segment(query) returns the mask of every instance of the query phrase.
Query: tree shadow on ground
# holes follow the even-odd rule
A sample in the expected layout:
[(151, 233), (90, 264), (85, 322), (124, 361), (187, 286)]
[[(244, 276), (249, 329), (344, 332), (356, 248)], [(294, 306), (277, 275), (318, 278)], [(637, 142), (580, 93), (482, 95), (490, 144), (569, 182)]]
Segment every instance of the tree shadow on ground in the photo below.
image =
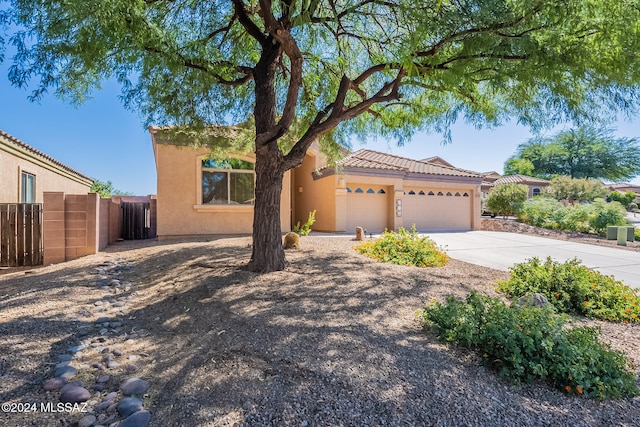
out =
[[(481, 367), (481, 356), (439, 343), (433, 334), (423, 330), (415, 319), (415, 311), (433, 297), (442, 300), (450, 294), (463, 296), (472, 289), (490, 292), (495, 271), (482, 268), (467, 276), (463, 263), (437, 269), (419, 269), (376, 263), (345, 247), (332, 253), (314, 251), (313, 247), (287, 253), (290, 264), (286, 271), (260, 275), (243, 270), (251, 252), (244, 239), (216, 240), (157, 245), (138, 258), (133, 247), (111, 255), (134, 260), (135, 267), (123, 271), (123, 280), (133, 281), (137, 308), (123, 316), (125, 335), (117, 343), (127, 352), (147, 353), (136, 375), (152, 383), (144, 404), (153, 412), (152, 425), (249, 425), (253, 426), (346, 425), (516, 425), (541, 424), (570, 425), (633, 425), (640, 417), (640, 407), (631, 399), (609, 404), (567, 397), (540, 384), (513, 387), (499, 380), (495, 374)], [(51, 371), (51, 359), (77, 341), (77, 322), (45, 315), (45, 332), (59, 335), (49, 344), (37, 370), (44, 373)], [(1, 324), (0, 334), (17, 342), (24, 336), (30, 336), (30, 316), (24, 315)], [(24, 384), (15, 386), (7, 393), (35, 393), (40, 386), (30, 383), (29, 371), (23, 372)], [(53, 274), (41, 278), (55, 297), (64, 280)], [(16, 360), (30, 356), (28, 348), (8, 349)], [(26, 294), (8, 303), (12, 308), (29, 302)], [(67, 277), (84, 277), (85, 270), (70, 268)], [(124, 377), (121, 371), (114, 374), (116, 383)], [(14, 363), (2, 369), (18, 369)], [(125, 339), (135, 331), (138, 338)], [(97, 351), (86, 356), (99, 358)]]

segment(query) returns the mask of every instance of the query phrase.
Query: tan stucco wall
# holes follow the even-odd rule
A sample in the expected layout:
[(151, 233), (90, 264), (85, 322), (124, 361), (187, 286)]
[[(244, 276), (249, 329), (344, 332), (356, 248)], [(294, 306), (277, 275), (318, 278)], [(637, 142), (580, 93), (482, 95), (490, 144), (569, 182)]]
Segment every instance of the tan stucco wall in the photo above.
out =
[[(253, 226), (253, 206), (235, 206), (201, 205), (201, 159), (209, 153), (207, 149), (196, 149), (165, 144), (158, 144), (153, 148), (156, 155), (157, 179), (157, 233), (159, 239), (181, 236), (212, 235), (219, 234), (251, 234)], [(285, 173), (281, 201), (281, 226), (283, 232), (290, 231), (290, 212), (291, 206), (290, 173)], [(254, 161), (254, 155), (250, 154), (243, 160)]]
[(319, 180), (314, 180), (312, 173), (321, 166), (322, 159), (314, 154), (310, 153), (305, 156), (302, 165), (293, 170), (293, 199), (295, 203), (292, 214), (294, 226), (299, 220), (302, 225), (307, 221), (309, 213), (316, 209), (315, 222), (311, 229), (318, 231), (336, 231), (336, 206), (339, 190), (337, 190), (338, 185), (336, 176), (327, 177)]
[(29, 159), (29, 155), (16, 150), (10, 153), (0, 140), (0, 203), (19, 203), (21, 191), (21, 172), (26, 172), (35, 176), (36, 203), (44, 203), (43, 192), (63, 192), (69, 194), (85, 194), (89, 192), (91, 184), (86, 180), (78, 178), (66, 171), (60, 169), (54, 165), (50, 165), (46, 162), (38, 159)]
[[(452, 219), (459, 218), (458, 222), (466, 222), (471, 229), (479, 229), (481, 217), (480, 185), (473, 183), (438, 181), (406, 180), (402, 178), (348, 174), (329, 175), (314, 181), (311, 176), (315, 163), (309, 155), (302, 166), (296, 170), (294, 186), (295, 198), (295, 221), (306, 219), (307, 212), (316, 208), (316, 223), (312, 229), (319, 231), (355, 232), (354, 225), (374, 224), (375, 232), (380, 231), (384, 228), (396, 230), (401, 227), (411, 227), (411, 224), (404, 224), (404, 211), (399, 217), (396, 212), (397, 200), (403, 200), (408, 196), (402, 193), (414, 188), (428, 188), (438, 190), (469, 193), (469, 210), (454, 209), (450, 214)], [(376, 191), (383, 189), (387, 195), (371, 196), (369, 201), (366, 196), (354, 204), (353, 193), (346, 193), (346, 186), (354, 192), (359, 186), (365, 193), (369, 187)], [(380, 204), (380, 197), (386, 201), (386, 207)], [(301, 186), (303, 191), (299, 192)]]

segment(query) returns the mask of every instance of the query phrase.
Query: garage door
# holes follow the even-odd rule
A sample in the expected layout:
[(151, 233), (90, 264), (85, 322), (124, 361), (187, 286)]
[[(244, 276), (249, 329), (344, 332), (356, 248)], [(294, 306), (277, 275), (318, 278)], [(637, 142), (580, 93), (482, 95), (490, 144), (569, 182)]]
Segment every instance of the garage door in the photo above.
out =
[(347, 189), (347, 232), (355, 232), (356, 226), (361, 226), (371, 233), (378, 233), (383, 231), (387, 226), (387, 193), (385, 188), (376, 187), (367, 185), (348, 184)]
[(408, 230), (414, 223), (418, 231), (459, 231), (471, 229), (471, 209), (472, 199), (468, 191), (458, 190), (446, 190), (422, 188), (406, 189), (403, 201), (403, 224)]

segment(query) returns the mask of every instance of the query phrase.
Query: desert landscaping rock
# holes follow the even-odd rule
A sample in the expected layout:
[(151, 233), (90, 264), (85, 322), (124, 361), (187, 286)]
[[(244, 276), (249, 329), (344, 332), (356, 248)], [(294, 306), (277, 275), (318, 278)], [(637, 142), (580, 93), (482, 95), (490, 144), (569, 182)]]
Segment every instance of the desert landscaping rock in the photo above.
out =
[(118, 413), (121, 417), (125, 418), (134, 413), (141, 410), (143, 403), (142, 399), (135, 397), (126, 397), (118, 403), (117, 408)]
[(86, 389), (82, 387), (77, 386), (73, 386), (61, 392), (60, 399), (61, 403), (74, 403), (85, 402), (91, 398), (91, 393)]
[(66, 381), (60, 378), (52, 378), (45, 380), (43, 383), (43, 389), (49, 391), (57, 390), (64, 386), (66, 383)]
[(57, 358), (59, 362), (71, 361), (72, 359), (72, 355), (68, 354), (60, 354), (62, 355), (58, 355)]
[(104, 401), (111, 400), (115, 400), (118, 396), (118, 392), (112, 392), (108, 394), (103, 398)]
[(149, 388), (149, 383), (143, 379), (135, 378), (128, 378), (120, 384), (120, 389), (124, 396), (141, 395), (145, 393)]
[(102, 375), (95, 381), (98, 383), (105, 383), (109, 381), (110, 377), (110, 375)]
[(84, 385), (83, 381), (78, 380), (74, 380), (64, 385), (60, 390), (61, 394), (62, 393), (71, 388), (76, 387), (84, 387)]
[(87, 415), (79, 420), (77, 424), (77, 427), (92, 427), (96, 421), (96, 417), (93, 415)]
[(103, 411), (115, 403), (113, 400), (107, 400), (98, 404), (95, 408), (96, 411)]
[(57, 378), (61, 378), (67, 380), (67, 381), (76, 376), (78, 372), (77, 369), (72, 366), (66, 365), (55, 369), (55, 374), (53, 375)]
[(117, 427), (145, 427), (149, 424), (151, 417), (150, 412), (145, 410), (141, 410), (134, 413), (128, 417), (123, 420)]
[(121, 357), (123, 354), (123, 353), (119, 348), (118, 350), (117, 348), (112, 350), (112, 354), (117, 357)]

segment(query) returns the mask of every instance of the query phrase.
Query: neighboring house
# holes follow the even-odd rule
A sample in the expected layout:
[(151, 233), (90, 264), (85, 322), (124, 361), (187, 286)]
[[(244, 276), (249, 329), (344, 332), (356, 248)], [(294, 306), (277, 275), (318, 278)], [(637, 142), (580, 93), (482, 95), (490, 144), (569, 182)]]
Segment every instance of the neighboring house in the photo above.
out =
[(62, 192), (70, 194), (87, 194), (90, 190), (93, 180), (3, 131), (0, 131), (0, 203), (43, 203), (43, 192)]
[(482, 191), (485, 196), (488, 195), (495, 186), (500, 184), (513, 183), (528, 186), (528, 197), (531, 198), (540, 195), (546, 187), (550, 186), (550, 181), (543, 179), (519, 174), (507, 176), (501, 176), (495, 172), (489, 172), (483, 175)]
[[(356, 226), (362, 226), (369, 232), (380, 232), (386, 229), (410, 228), (414, 223), (419, 231), (479, 229), (480, 225), (480, 187), (482, 179), (478, 174), (448, 166), (441, 162), (430, 163), (367, 150), (360, 150), (343, 158), (336, 167), (329, 167), (324, 156), (313, 146), (308, 151), (301, 166), (285, 173), (281, 201), (281, 226), (283, 231), (288, 231), (299, 221), (304, 223), (312, 210), (317, 211), (313, 230), (331, 232), (354, 232)], [(151, 126), (150, 130), (156, 163), (158, 195), (157, 233), (160, 239), (179, 236), (250, 233), (253, 225), (254, 153), (210, 160), (207, 148), (194, 149), (175, 144), (163, 136), (160, 128)]]

